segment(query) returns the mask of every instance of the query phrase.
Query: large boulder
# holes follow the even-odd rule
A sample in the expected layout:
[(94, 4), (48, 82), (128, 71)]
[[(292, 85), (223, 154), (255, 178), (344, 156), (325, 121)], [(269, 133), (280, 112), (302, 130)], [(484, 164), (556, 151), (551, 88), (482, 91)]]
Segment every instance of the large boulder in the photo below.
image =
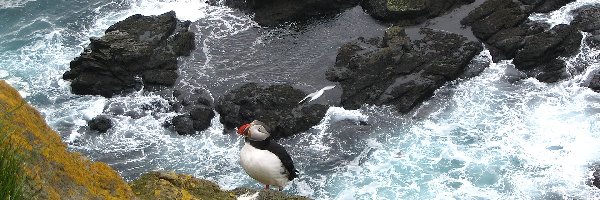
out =
[(344, 45), (339, 49), (335, 65), (329, 68), (326, 74), (328, 80), (340, 83), (343, 89), (341, 103), (344, 108), (355, 109), (364, 104), (387, 105), (392, 105), (400, 112), (405, 113), (433, 95), (434, 91), (447, 82), (454, 80), (462, 74), (472, 58), (482, 50), (482, 44), (468, 41), (465, 37), (455, 34), (429, 29), (421, 29), (420, 33), (424, 36), (421, 40), (411, 41), (402, 28), (396, 27), (391, 27), (386, 32), (384, 37), (368, 39), (360, 38)]
[(580, 30), (586, 32), (592, 32), (598, 30), (600, 30), (600, 17), (600, 5), (592, 5), (590, 6), (586, 6), (579, 9), (574, 10), (571, 14), (575, 15), (571, 24), (575, 25), (575, 26), (579, 27)]
[(492, 36), (502, 30), (517, 27), (526, 22), (528, 17), (535, 12), (548, 12), (559, 8), (575, 0), (546, 0), (548, 1), (538, 0), (490, 0), (485, 2), (480, 6), (470, 12), (468, 16), (462, 19), (461, 24), (470, 26), (475, 36), (485, 41)]
[(534, 12), (549, 12), (557, 9), (573, 0), (552, 0), (548, 1), (530, 0), (515, 1), (511, 0), (491, 0), (485, 2), (479, 7), (470, 12), (460, 23), (471, 26), (474, 35), (489, 45), (494, 60), (507, 59), (513, 59), (516, 68), (543, 82), (555, 82), (569, 76), (565, 69), (566, 64), (560, 58), (574, 55), (578, 52), (582, 36), (578, 25), (559, 25), (552, 27), (542, 22), (531, 21), (527, 18)]
[(190, 21), (180, 21), (175, 17), (175, 12), (171, 11), (157, 16), (150, 16), (134, 15), (109, 27), (101, 38), (90, 38), (91, 42), (81, 55), (70, 62), (70, 70), (63, 74), (63, 78), (71, 81), (72, 92), (76, 94), (89, 95), (100, 95), (111, 98), (113, 95), (140, 89), (143, 85), (148, 88), (160, 86), (173, 86), (177, 78), (177, 56), (189, 55), (194, 46), (194, 33), (188, 31)]
[(596, 5), (585, 6), (575, 10), (571, 14), (575, 16), (571, 24), (575, 25), (580, 30), (588, 33), (589, 35), (585, 40), (586, 44), (593, 48), (600, 48), (600, 19), (600, 4), (594, 4)]
[(561, 57), (566, 57), (574, 55), (578, 53), (582, 37), (578, 30), (573, 26), (561, 24), (556, 26), (549, 30), (528, 37), (524, 40), (522, 45), (516, 52), (513, 62), (518, 69), (523, 71), (530, 76), (544, 82), (554, 82), (568, 77), (565, 68), (565, 61), (558, 59)]
[(254, 20), (258, 23), (265, 26), (274, 26), (282, 24), (285, 22), (304, 20), (316, 17), (322, 17), (328, 15), (332, 15), (340, 13), (344, 10), (356, 6), (361, 0), (225, 0), (225, 4), (231, 7), (237, 8), (254, 14)]
[(228, 129), (234, 128), (254, 120), (259, 120), (265, 123), (271, 130), (271, 137), (276, 138), (286, 137), (308, 130), (313, 126), (318, 124), (324, 116), (329, 106), (317, 104), (298, 104), (307, 94), (300, 90), (288, 85), (278, 85), (264, 86), (254, 83), (248, 83), (227, 93), (218, 100), (216, 109), (220, 116), (220, 122)]
[(405, 24), (416, 24), (422, 22), (427, 19), (433, 18), (447, 12), (452, 9), (462, 5), (474, 2), (474, 0), (365, 0), (360, 3), (363, 9), (374, 18), (387, 22), (393, 22)]

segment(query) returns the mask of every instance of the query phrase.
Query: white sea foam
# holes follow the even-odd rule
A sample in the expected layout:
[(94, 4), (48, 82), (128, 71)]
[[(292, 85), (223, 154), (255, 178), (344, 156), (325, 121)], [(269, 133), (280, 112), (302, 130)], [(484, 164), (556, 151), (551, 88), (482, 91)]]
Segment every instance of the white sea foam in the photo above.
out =
[(588, 5), (599, 4), (598, 0), (577, 0), (566, 5), (556, 10), (549, 13), (535, 13), (529, 16), (529, 19), (533, 21), (541, 21), (549, 24), (553, 27), (559, 24), (570, 24), (574, 17), (572, 11)]
[(17, 7), (21, 7), (25, 5), (29, 2), (36, 1), (34, 0), (2, 0), (4, 1), (0, 1), (0, 9), (4, 9)]

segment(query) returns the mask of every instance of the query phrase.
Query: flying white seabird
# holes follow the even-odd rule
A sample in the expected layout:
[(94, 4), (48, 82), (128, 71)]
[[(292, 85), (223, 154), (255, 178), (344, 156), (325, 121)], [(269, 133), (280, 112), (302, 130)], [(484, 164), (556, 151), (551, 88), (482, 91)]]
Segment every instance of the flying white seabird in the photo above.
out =
[(300, 101), (298, 102), (299, 104), (304, 102), (306, 99), (311, 98), (307, 101), (310, 102), (320, 97), (324, 92), (324, 91), (332, 89), (336, 86), (334, 85), (330, 85), (332, 86), (326, 86), (319, 90), (310, 94), (309, 94)]

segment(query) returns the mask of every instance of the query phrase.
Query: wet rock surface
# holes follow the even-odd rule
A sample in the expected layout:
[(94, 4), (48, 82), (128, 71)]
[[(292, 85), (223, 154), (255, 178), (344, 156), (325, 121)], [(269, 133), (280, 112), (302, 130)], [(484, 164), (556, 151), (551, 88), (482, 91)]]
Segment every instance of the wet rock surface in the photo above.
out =
[(177, 56), (189, 55), (194, 46), (194, 33), (188, 31), (190, 21), (180, 21), (175, 17), (175, 12), (171, 11), (157, 16), (150, 16), (134, 15), (109, 27), (101, 38), (90, 38), (91, 43), (80, 56), (71, 61), (70, 70), (63, 74), (63, 78), (71, 81), (72, 92), (76, 94), (89, 95), (101, 95), (107, 97), (111, 97), (116, 94), (121, 94), (141, 89), (141, 87), (151, 88), (165, 86), (173, 86), (178, 76)]
[(197, 131), (202, 131), (207, 129), (211, 125), (211, 121), (215, 114), (213, 110), (213, 104), (212, 99), (206, 91), (189, 87), (183, 87), (173, 92), (173, 99), (171, 102), (173, 110), (181, 114), (175, 117), (171, 120), (170, 124), (178, 134), (185, 135), (193, 134)]
[(329, 106), (317, 104), (299, 104), (298, 102), (308, 95), (304, 92), (289, 85), (275, 85), (265, 86), (254, 83), (247, 83), (229, 92), (223, 96), (217, 101), (216, 110), (220, 115), (220, 122), (228, 129), (236, 128), (245, 123), (248, 123), (254, 120), (259, 120), (265, 123), (270, 129), (271, 133), (271, 137), (276, 138), (286, 137), (308, 130), (313, 126), (318, 124), (324, 116)]
[(428, 19), (439, 16), (455, 8), (465, 4), (473, 3), (475, 0), (365, 0), (360, 3), (361, 5), (366, 12), (376, 19), (386, 22), (394, 22), (398, 24), (408, 25), (421, 23)]
[(112, 129), (113, 124), (110, 118), (109, 117), (104, 115), (102, 115), (95, 117), (87, 122), (90, 129), (90, 130), (94, 130), (99, 132), (102, 133), (106, 133), (111, 127)]
[(343, 89), (341, 100), (342, 106), (347, 109), (357, 109), (363, 104), (386, 105), (393, 105), (400, 113), (405, 113), (432, 96), (434, 91), (447, 82), (454, 80), (462, 74), (472, 58), (482, 50), (482, 46), (478, 43), (469, 41), (464, 37), (456, 34), (428, 29), (421, 29), (422, 39), (413, 41), (408, 38), (404, 30), (399, 27), (390, 27), (383, 38), (373, 38), (369, 39), (361, 38), (344, 45), (339, 49), (335, 65), (329, 68), (326, 75), (328, 80), (340, 83)]
[(541, 22), (532, 21), (527, 18), (533, 13), (541, 13), (553, 11), (572, 1), (567, 0), (535, 1), (490, 0), (485, 2), (479, 7), (472, 11), (460, 23), (471, 26), (474, 35), (489, 45), (490, 50), (495, 61), (503, 59), (514, 59), (514, 63), (517, 69), (521, 70), (529, 76), (544, 82), (555, 82), (570, 76), (566, 73), (564, 61), (559, 58), (574, 55), (578, 52), (582, 36), (579, 32), (581, 26), (565, 25), (561, 24), (553, 27)]
[[(226, 0), (225, 5), (243, 10), (254, 14), (254, 20), (258, 23), (264, 26), (274, 26), (282, 24), (286, 22), (301, 21), (308, 19), (334, 15), (340, 13), (346, 9), (356, 6), (361, 1), (357, 0)], [(217, 2), (213, 1), (211, 2), (214, 4)]]

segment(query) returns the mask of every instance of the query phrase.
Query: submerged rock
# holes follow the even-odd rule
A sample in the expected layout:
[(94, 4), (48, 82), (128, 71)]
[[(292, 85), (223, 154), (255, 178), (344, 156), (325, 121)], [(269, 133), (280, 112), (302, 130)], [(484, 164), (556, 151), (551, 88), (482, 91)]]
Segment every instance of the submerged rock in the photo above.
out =
[(421, 29), (420, 32), (425, 38), (413, 42), (407, 37), (403, 29), (396, 27), (390, 27), (383, 38), (359, 39), (344, 45), (339, 49), (335, 65), (327, 69), (326, 78), (331, 81), (339, 82), (343, 89), (341, 103), (344, 108), (351, 109), (358, 109), (362, 104), (392, 105), (400, 112), (405, 113), (433, 95), (434, 91), (447, 82), (454, 80), (462, 74), (472, 58), (482, 50), (481, 44), (468, 41), (465, 37), (455, 34), (429, 29)]
[(101, 95), (107, 97), (140, 89), (143, 85), (148, 88), (174, 85), (177, 78), (177, 57), (190, 54), (195, 45), (194, 40), (194, 33), (188, 31), (190, 21), (178, 21), (174, 11), (156, 16), (150, 16), (134, 15), (109, 27), (101, 38), (90, 38), (91, 43), (80, 56), (71, 61), (70, 70), (64, 73), (63, 78), (71, 81), (72, 93), (77, 94), (88, 95)]
[(307, 94), (300, 90), (288, 85), (280, 85), (262, 86), (255, 83), (248, 83), (227, 93), (218, 100), (216, 109), (220, 116), (220, 121), (227, 129), (231, 129), (254, 120), (259, 120), (265, 123), (271, 130), (271, 137), (276, 138), (287, 137), (309, 129), (313, 126), (318, 124), (324, 116), (329, 106), (317, 104), (298, 104)]
[(87, 122), (88, 126), (89, 126), (90, 130), (94, 130), (99, 132), (102, 133), (106, 133), (113, 125), (111, 119), (106, 116), (102, 115), (95, 117), (91, 120)]
[(322, 17), (328, 15), (334, 15), (340, 13), (344, 10), (356, 6), (361, 1), (357, 0), (225, 0), (225, 5), (243, 10), (254, 14), (254, 20), (261, 25), (268, 26), (274, 26), (282, 24), (286, 22), (304, 20), (316, 17)]
[(362, 8), (369, 14), (376, 19), (388, 22), (395, 22), (401, 24), (415, 24), (420, 23), (428, 19), (439, 16), (461, 5), (472, 3), (475, 1), (473, 0), (365, 0), (361, 2)]

